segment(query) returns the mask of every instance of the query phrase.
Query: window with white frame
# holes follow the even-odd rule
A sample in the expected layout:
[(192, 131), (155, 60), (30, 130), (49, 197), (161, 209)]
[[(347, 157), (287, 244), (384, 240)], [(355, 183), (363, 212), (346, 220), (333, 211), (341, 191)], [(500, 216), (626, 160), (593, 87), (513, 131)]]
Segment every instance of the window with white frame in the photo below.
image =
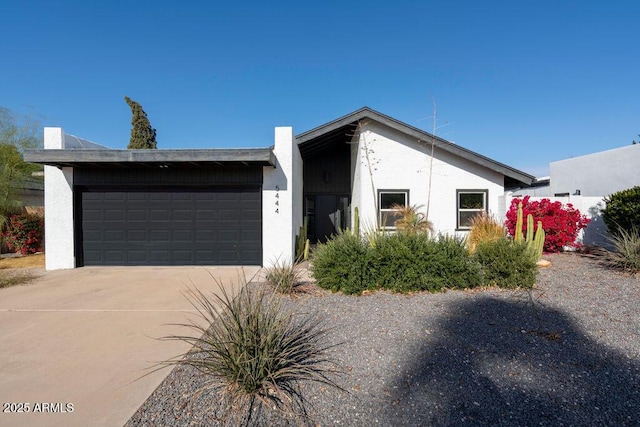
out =
[(487, 211), (488, 190), (457, 190), (457, 229), (469, 229), (471, 226), (471, 222), (472, 218)]
[(398, 211), (398, 206), (408, 206), (409, 202), (409, 190), (378, 190), (378, 220), (381, 228), (390, 229), (395, 229), (394, 222), (398, 219), (396, 215)]

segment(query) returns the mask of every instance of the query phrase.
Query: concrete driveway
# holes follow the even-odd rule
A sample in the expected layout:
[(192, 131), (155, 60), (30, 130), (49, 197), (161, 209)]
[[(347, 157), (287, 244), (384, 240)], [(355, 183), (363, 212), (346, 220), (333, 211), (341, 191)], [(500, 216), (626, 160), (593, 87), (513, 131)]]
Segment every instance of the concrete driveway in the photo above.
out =
[[(184, 343), (160, 341), (155, 338), (188, 331), (170, 323), (183, 323), (193, 316), (193, 308), (182, 294), (190, 287), (196, 287), (206, 293), (219, 291), (214, 277), (223, 283), (227, 289), (237, 291), (242, 273), (250, 280), (258, 271), (257, 267), (241, 269), (229, 267), (122, 267), (100, 268), (89, 267), (80, 269), (48, 272), (28, 285), (0, 289), (0, 400), (3, 404), (0, 425), (23, 426), (49, 426), (54, 425), (77, 426), (97, 425), (122, 426), (168, 374), (170, 370), (166, 369), (141, 378), (155, 362), (165, 360), (189, 349)], [(26, 409), (24, 404), (28, 404), (28, 413), (6, 412)]]

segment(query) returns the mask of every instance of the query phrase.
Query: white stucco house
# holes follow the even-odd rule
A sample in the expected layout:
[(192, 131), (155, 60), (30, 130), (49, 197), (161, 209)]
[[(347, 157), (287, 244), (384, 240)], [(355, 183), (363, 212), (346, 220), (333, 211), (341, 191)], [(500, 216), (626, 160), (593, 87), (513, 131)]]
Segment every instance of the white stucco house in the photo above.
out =
[(355, 208), (359, 210), (361, 223), (373, 225), (388, 220), (386, 226), (392, 227), (393, 204), (429, 206), (429, 218), (440, 233), (466, 233), (471, 217), (481, 211), (500, 212), (506, 190), (531, 185), (534, 177), (366, 107), (296, 136), (291, 127), (276, 127), (274, 146), (268, 148), (185, 150), (112, 150), (68, 135), (60, 128), (45, 128), (45, 149), (27, 152), (25, 160), (45, 164), (46, 269), (72, 268), (87, 265), (269, 265), (278, 259), (291, 259), (294, 255), (296, 237), (305, 216), (309, 218), (308, 239), (319, 242), (341, 229), (351, 227)]

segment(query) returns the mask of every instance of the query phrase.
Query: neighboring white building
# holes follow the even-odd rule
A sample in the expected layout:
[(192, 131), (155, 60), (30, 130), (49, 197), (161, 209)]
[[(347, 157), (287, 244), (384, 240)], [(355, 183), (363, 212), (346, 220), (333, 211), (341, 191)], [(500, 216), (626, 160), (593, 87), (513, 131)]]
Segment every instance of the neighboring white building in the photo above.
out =
[(81, 147), (60, 128), (45, 128), (45, 150), (26, 152), (26, 160), (45, 164), (46, 254), (47, 269), (72, 268), (85, 265), (269, 265), (279, 259), (293, 259), (296, 239), (305, 216), (309, 217), (308, 238), (316, 242), (352, 225), (354, 211), (358, 207), (361, 223), (372, 225), (393, 218), (392, 204), (429, 206), (429, 218), (439, 233), (466, 233), (471, 217), (481, 211), (497, 213), (504, 209), (505, 190), (528, 186), (534, 181), (532, 176), (367, 108), (364, 108), (297, 136), (287, 127), (275, 128), (275, 145), (271, 148), (191, 150), (110, 150), (94, 144)]
[(623, 147), (557, 161), (550, 163), (550, 176), (538, 180), (530, 187), (521, 189), (515, 194), (545, 197), (565, 197), (571, 195), (578, 195), (603, 198), (616, 192), (640, 185), (640, 143)]
[(640, 185), (640, 143), (627, 146), (563, 160), (550, 163), (550, 176), (538, 179), (530, 186), (510, 192), (506, 200), (507, 206), (512, 197), (531, 196), (535, 199), (548, 198), (566, 203), (570, 203), (592, 220), (581, 235), (581, 239), (584, 244), (593, 244), (606, 247), (610, 246), (608, 239), (608, 230), (602, 219), (601, 211), (606, 205), (605, 198), (614, 193)]

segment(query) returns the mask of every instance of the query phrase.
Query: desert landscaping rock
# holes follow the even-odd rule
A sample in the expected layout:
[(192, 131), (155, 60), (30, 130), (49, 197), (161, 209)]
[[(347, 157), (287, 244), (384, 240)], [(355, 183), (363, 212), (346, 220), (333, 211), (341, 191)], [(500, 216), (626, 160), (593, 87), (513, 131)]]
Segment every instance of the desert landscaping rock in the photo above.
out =
[[(639, 425), (640, 399), (640, 279), (604, 269), (594, 260), (576, 253), (548, 256), (552, 267), (541, 269), (533, 292), (500, 290), (452, 291), (436, 294), (423, 293), (404, 295), (377, 292), (364, 296), (348, 296), (321, 291), (282, 300), (300, 316), (319, 313), (325, 318), (330, 342), (338, 345), (331, 350), (343, 373), (336, 378), (348, 393), (314, 385), (301, 385), (311, 404), (312, 425), (381, 425), (438, 426), (461, 425), (511, 426), (536, 425)], [(217, 425), (219, 395), (212, 392), (194, 393), (208, 381), (198, 372), (180, 367), (174, 369), (131, 419), (126, 426), (159, 425)], [(260, 417), (258, 425), (297, 425), (296, 421), (286, 417), (266, 414)]]

